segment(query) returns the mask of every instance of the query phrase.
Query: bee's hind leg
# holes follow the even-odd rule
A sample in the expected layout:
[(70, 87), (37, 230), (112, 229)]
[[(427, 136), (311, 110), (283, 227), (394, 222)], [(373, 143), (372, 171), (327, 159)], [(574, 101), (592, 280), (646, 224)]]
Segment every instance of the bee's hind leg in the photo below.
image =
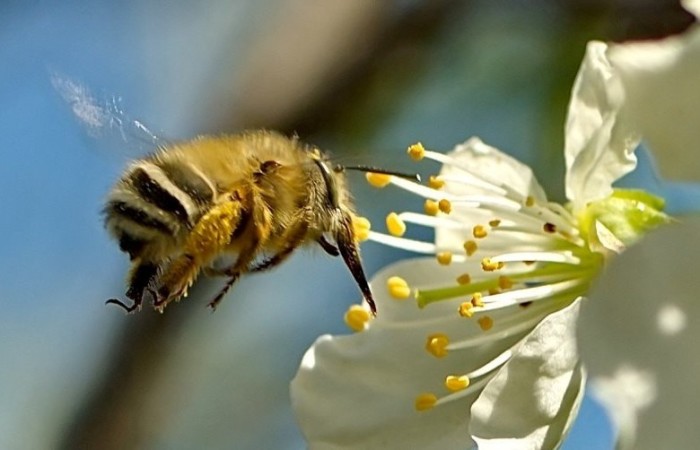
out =
[(241, 218), (242, 208), (239, 195), (231, 195), (230, 200), (219, 203), (206, 213), (196, 224), (188, 236), (184, 246), (183, 253), (171, 261), (164, 269), (156, 284), (154, 291), (154, 308), (162, 312), (168, 303), (183, 296), (197, 277), (202, 267), (207, 265), (229, 245), (231, 238), (238, 230), (242, 223)]

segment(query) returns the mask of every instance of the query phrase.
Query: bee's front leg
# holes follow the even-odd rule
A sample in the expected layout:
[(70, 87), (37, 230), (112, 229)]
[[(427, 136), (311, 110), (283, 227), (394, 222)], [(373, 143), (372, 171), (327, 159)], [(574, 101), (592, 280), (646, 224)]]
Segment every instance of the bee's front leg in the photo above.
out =
[(128, 314), (140, 308), (143, 301), (143, 297), (159, 270), (157, 265), (149, 262), (143, 262), (136, 260), (132, 266), (129, 278), (129, 287), (125, 295), (134, 302), (130, 307), (120, 300), (116, 299), (109, 299), (104, 304), (114, 304), (123, 308)]

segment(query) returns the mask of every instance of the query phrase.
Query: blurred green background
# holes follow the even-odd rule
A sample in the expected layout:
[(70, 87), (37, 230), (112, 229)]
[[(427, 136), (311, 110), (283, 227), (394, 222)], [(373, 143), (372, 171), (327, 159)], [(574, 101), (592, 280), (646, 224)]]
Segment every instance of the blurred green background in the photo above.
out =
[[(55, 70), (84, 83), (105, 99), (117, 94), (124, 109), (167, 139), (184, 139), (203, 133), (234, 132), (251, 126), (278, 129), (331, 151), (337, 159), (408, 171), (416, 170), (403, 149), (419, 140), (432, 149), (446, 151), (474, 134), (531, 165), (553, 199), (563, 199), (563, 124), (570, 89), (587, 40), (645, 38), (681, 31), (692, 20), (675, 1), (645, 0), (336, 1), (298, 0), (170, 2), (100, 0), (93, 2), (4, 2), (0, 7), (0, 199), (3, 210), (0, 225), (0, 449), (301, 449), (305, 446), (289, 406), (288, 385), (306, 348), (322, 333), (347, 333), (341, 316), (360, 295), (342, 263), (315, 251), (300, 252), (271, 275), (244, 277), (214, 315), (204, 306), (219, 286), (215, 281), (199, 282), (188, 298), (160, 315), (148, 308), (129, 317), (103, 300), (123, 294), (128, 261), (103, 230), (99, 213), (102, 201), (135, 146), (116, 135), (90, 139), (50, 83), (50, 73)], [(380, 228), (387, 211), (420, 208), (418, 200), (391, 189), (372, 191), (359, 174), (351, 179), (359, 211)], [(610, 428), (598, 407), (588, 399), (565, 449), (612, 449)], [(368, 274), (407, 254), (366, 242), (362, 250)]]

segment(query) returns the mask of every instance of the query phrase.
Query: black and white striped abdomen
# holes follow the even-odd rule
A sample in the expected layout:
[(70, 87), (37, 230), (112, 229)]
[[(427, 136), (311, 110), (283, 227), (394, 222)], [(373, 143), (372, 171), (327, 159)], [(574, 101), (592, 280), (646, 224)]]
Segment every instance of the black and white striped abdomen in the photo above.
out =
[(129, 253), (132, 259), (139, 257), (145, 252), (150, 253), (150, 257), (164, 257), (168, 247), (176, 244), (196, 222), (212, 203), (215, 196), (215, 187), (198, 169), (181, 161), (174, 160), (143, 160), (135, 163), (129, 168), (108, 196), (104, 211), (106, 228), (119, 242), (121, 250)]

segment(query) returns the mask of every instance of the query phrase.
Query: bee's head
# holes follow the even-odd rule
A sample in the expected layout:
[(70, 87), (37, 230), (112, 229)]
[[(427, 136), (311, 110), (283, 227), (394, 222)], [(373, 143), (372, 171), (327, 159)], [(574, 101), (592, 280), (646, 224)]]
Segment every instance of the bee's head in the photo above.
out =
[(357, 239), (356, 240), (353, 224), (353, 212), (343, 205), (344, 189), (341, 178), (345, 170), (356, 170), (366, 172), (379, 173), (420, 180), (418, 175), (406, 174), (365, 166), (348, 166), (336, 165), (331, 170), (327, 161), (322, 158), (319, 151), (311, 155), (321, 174), (326, 190), (327, 206), (334, 217), (334, 224), (332, 232), (339, 251), (373, 313), (376, 314), (376, 306), (362, 266)]

